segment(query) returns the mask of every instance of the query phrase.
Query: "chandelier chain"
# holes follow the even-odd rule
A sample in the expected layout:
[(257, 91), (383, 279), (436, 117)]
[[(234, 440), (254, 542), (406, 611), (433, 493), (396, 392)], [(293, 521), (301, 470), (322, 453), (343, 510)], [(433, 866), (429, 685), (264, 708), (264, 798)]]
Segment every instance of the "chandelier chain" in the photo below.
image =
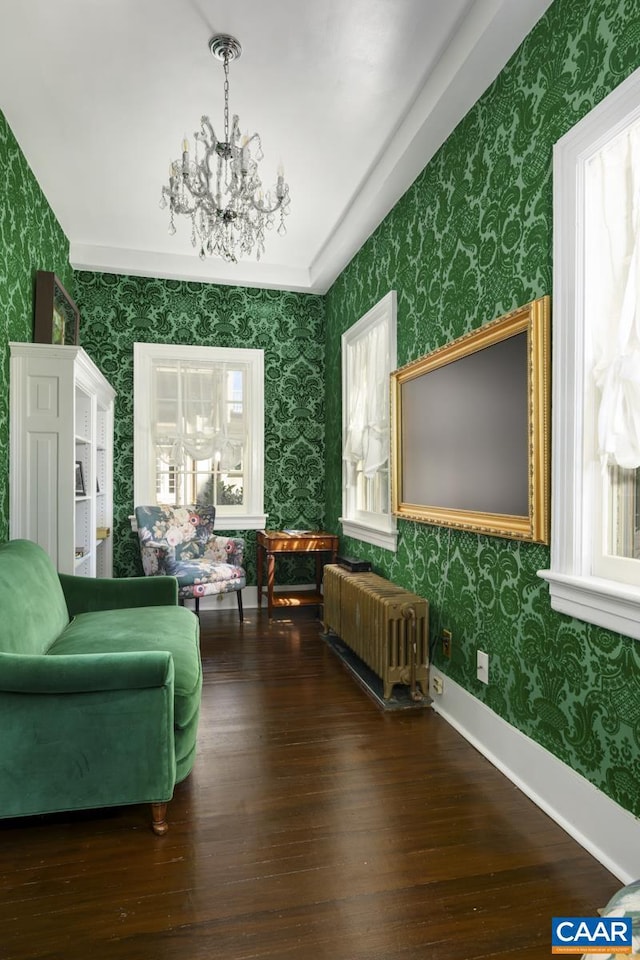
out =
[(223, 66), (225, 78), (224, 83), (224, 129), (225, 143), (229, 143), (229, 56), (227, 51), (224, 56)]

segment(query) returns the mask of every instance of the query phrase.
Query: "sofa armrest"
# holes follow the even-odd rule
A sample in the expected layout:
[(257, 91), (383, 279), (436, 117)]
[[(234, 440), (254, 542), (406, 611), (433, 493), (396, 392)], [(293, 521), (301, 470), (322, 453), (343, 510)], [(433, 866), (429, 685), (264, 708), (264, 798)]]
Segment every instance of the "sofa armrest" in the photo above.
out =
[(144, 689), (172, 685), (174, 675), (173, 656), (167, 651), (141, 651), (116, 653), (64, 655), (28, 655), (0, 653), (0, 691), (7, 693), (71, 694), (104, 691)]
[(172, 797), (176, 776), (174, 717), (174, 663), (169, 651), (148, 651), (141, 653), (34, 655), (0, 654), (0, 799), (0, 818), (141, 803), (164, 803)]
[(178, 605), (178, 589), (177, 580), (171, 576), (118, 578), (114, 579), (81, 577), (65, 574), (58, 574), (70, 617), (83, 613), (101, 610), (163, 605)]

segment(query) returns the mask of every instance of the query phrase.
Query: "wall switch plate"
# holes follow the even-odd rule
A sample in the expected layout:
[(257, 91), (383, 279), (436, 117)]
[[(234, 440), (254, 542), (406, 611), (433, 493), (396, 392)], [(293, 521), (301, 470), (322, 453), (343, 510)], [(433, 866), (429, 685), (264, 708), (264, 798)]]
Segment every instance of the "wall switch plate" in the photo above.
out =
[(443, 656), (449, 659), (451, 658), (451, 650), (452, 634), (450, 630), (443, 629), (441, 633), (441, 637), (442, 651)]
[(477, 679), (486, 684), (489, 684), (489, 658), (488, 654), (479, 650), (477, 652)]

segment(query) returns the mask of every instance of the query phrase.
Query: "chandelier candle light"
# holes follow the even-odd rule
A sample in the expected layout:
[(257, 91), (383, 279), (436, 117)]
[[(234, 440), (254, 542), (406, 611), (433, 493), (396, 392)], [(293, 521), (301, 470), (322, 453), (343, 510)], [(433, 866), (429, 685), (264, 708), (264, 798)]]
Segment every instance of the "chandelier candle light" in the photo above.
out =
[(260, 136), (256, 133), (250, 136), (240, 134), (239, 119), (235, 114), (229, 126), (229, 62), (241, 56), (241, 45), (236, 39), (227, 35), (215, 35), (208, 44), (213, 56), (224, 63), (224, 140), (218, 140), (208, 116), (201, 117), (201, 130), (194, 133), (194, 154), (192, 158), (188, 139), (183, 140), (182, 158), (170, 164), (169, 185), (162, 188), (161, 208), (170, 208), (170, 234), (176, 234), (174, 215), (179, 214), (190, 217), (192, 225), (191, 238), (193, 246), (200, 246), (199, 256), (203, 261), (208, 253), (235, 264), (240, 256), (255, 254), (258, 262), (264, 252), (265, 230), (274, 227), (275, 213), (279, 212), (278, 235), (286, 234), (284, 219), (289, 213), (290, 198), (282, 167), (278, 168), (276, 186), (264, 192), (257, 165), (263, 158)]

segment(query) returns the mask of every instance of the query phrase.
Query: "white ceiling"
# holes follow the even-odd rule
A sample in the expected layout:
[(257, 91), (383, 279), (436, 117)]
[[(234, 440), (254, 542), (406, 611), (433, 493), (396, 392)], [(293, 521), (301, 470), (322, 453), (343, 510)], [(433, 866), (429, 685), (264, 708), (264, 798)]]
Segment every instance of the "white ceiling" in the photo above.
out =
[[(295, 0), (0, 0), (0, 107), (70, 241), (70, 260), (75, 268), (316, 292), (324, 292), (500, 70), (552, 0)], [(183, 135), (191, 137), (205, 113), (219, 132), (222, 125), (222, 66), (209, 53), (208, 40), (218, 31), (236, 36), (243, 48), (242, 57), (230, 65), (230, 110), (240, 116), (241, 128), (261, 134), (265, 156), (262, 166), (264, 185), (274, 182), (277, 165), (282, 161), (292, 196), (287, 237), (269, 234), (263, 261), (244, 260), (234, 265), (210, 257), (203, 263), (191, 246), (189, 221), (177, 222), (177, 235), (169, 237), (167, 212), (159, 208), (161, 186), (167, 181), (169, 161), (179, 157)]]

